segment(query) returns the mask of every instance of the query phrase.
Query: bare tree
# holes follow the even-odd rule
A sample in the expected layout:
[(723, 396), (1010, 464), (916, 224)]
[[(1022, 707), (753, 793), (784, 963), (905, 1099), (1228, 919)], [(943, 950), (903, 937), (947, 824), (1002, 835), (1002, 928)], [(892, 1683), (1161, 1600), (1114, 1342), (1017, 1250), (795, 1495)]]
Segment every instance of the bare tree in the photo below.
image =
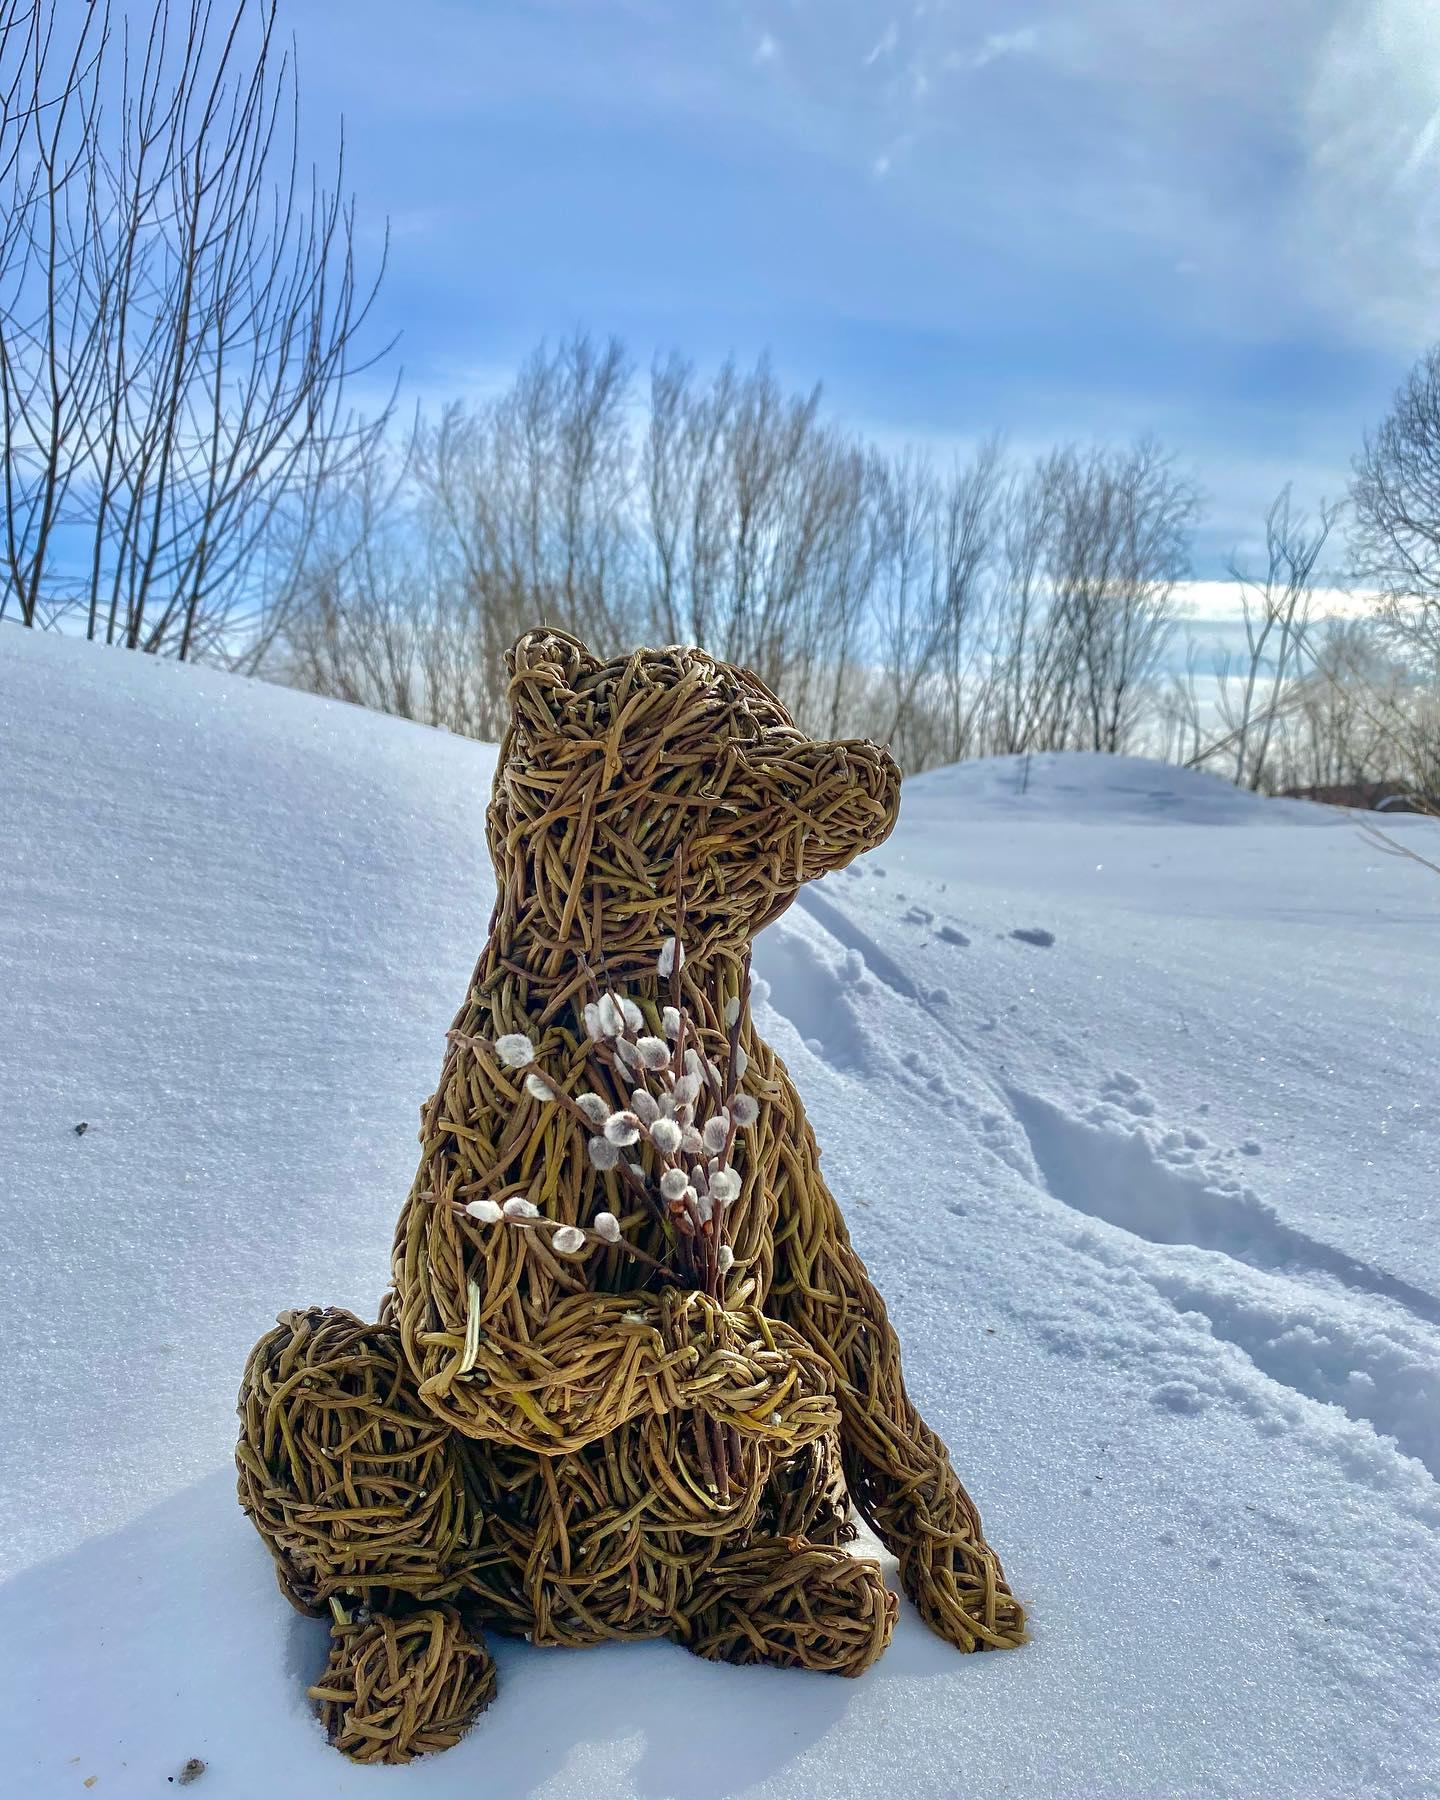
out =
[(302, 546), (320, 494), (384, 423), (387, 407), (363, 426), (346, 410), (349, 379), (365, 364), (357, 345), (380, 276), (362, 282), (356, 263), (353, 202), (342, 198), (343, 149), (332, 189), (299, 166), (293, 59), (277, 45), (274, 0), (156, 0), (139, 33), (93, 6), (66, 32), (67, 7), (50, 0), (36, 8), (23, 95), (39, 95), (51, 65), (66, 69), (60, 103), (32, 102), (1, 165), (7, 253), (0, 264), (0, 407), (3, 411), (6, 521), (0, 615), (12, 604), (25, 624), (80, 615), (91, 638), (157, 653), (256, 667), (273, 642), (294, 594), (299, 565), (280, 548)]
[(633, 524), (629, 510), (633, 478), (628, 416), (631, 367), (618, 339), (599, 344), (580, 333), (554, 349), (540, 345), (503, 396), (479, 406), (452, 404), (418, 433), (412, 467), (417, 527), (431, 544), (437, 580), (463, 598), (470, 612), (472, 649), (487, 695), (488, 730), (503, 724), (504, 649), (525, 626), (541, 620), (574, 630), (601, 649), (618, 648), (630, 635), (635, 607)]
[(379, 445), (335, 479), (317, 524), (306, 536), (295, 603), (271, 658), (269, 671), (298, 687), (477, 737), (495, 729), (494, 698), (478, 648), (476, 611), (467, 592), (448, 569), (443, 539), (415, 527), (413, 470), (416, 436), (393, 451)]
[(907, 454), (894, 461), (878, 493), (884, 555), (878, 560), (873, 605), (890, 701), (884, 736), (906, 767), (912, 770), (974, 754), (984, 744), (991, 708), (993, 673), (989, 655), (988, 620), (996, 555), (1002, 528), (1000, 501), (1004, 472), (998, 441), (989, 440), (942, 483), (926, 461)]
[(996, 753), (1075, 747), (1122, 752), (1136, 740), (1143, 717), (1157, 704), (1154, 682), (1177, 619), (1176, 588), (1188, 565), (1188, 540), (1199, 509), (1198, 496), (1157, 445), (1146, 439), (1130, 449), (1056, 450), (1009, 479), (1001, 501), (1000, 575), (989, 613), (991, 674), (987, 738)]
[(1094, 750), (1119, 752), (1131, 743), (1146, 696), (1176, 623), (1175, 587), (1188, 569), (1188, 537), (1200, 508), (1193, 485), (1175, 473), (1172, 459), (1147, 438), (1128, 450), (1060, 451), (1050, 459), (1043, 478), (1051, 498), (1052, 520), (1048, 557), (1052, 601), (1072, 650), (1084, 726), (1078, 742)]
[(652, 369), (649, 416), (640, 462), (645, 558), (645, 609), (652, 634), (702, 645), (729, 659), (745, 661), (790, 702), (798, 717), (823, 729), (834, 723), (856, 655), (878, 551), (872, 506), (878, 475), (877, 459), (818, 419), (819, 391), (787, 396), (765, 363), (746, 375), (727, 363), (707, 385), (683, 359), (672, 357)]
[(1358, 579), (1378, 588), (1383, 618), (1399, 640), (1440, 664), (1440, 345), (1435, 345), (1416, 363), (1394, 396), (1390, 412), (1373, 434), (1368, 435), (1355, 463), (1350, 493), (1353, 516), (1351, 547)]
[(1272, 504), (1266, 518), (1267, 569), (1261, 578), (1246, 575), (1232, 561), (1231, 574), (1237, 584), (1246, 638), (1246, 658), (1238, 664), (1227, 652), (1216, 659), (1217, 709), (1226, 731), (1223, 742), (1233, 754), (1233, 781), (1257, 791), (1266, 783), (1268, 760), (1277, 725), (1298, 698), (1295, 690), (1303, 669), (1304, 643), (1311, 621), (1313, 572), (1339, 511), (1322, 503), (1315, 525), (1294, 511), (1288, 483)]
[(531, 355), (508, 390), (483, 404), (454, 404), (418, 427), (404, 457), (362, 456), (355, 477), (326, 484), (295, 588), (300, 597), (271, 665), (303, 685), (487, 737), (504, 728), (506, 644), (537, 618), (571, 628), (608, 653), (644, 638), (691, 642), (756, 669), (806, 727), (831, 736), (860, 732), (889, 740), (908, 770), (993, 751), (1074, 747), (1123, 748), (1136, 735), (1174, 614), (1173, 597), (1196, 501), (1159, 449), (1060, 451), (1017, 473), (991, 440), (944, 475), (918, 455), (884, 456), (825, 423), (817, 392), (787, 393), (765, 363), (746, 373), (727, 363), (708, 379), (676, 356), (652, 365), (647, 410), (635, 404), (624, 346), (579, 336)]

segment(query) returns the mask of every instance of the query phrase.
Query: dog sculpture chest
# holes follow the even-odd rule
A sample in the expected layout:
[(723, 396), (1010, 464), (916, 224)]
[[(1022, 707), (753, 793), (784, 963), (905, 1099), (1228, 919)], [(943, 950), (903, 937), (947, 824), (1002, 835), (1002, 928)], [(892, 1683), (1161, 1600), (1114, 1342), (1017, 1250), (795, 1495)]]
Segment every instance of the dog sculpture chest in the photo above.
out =
[[(283, 1590), (300, 1606), (333, 1606), (337, 1642), (317, 1698), (339, 1746), (366, 1760), (396, 1760), (452, 1741), (494, 1686), (480, 1634), (486, 1626), (555, 1645), (670, 1634), (704, 1656), (859, 1673), (885, 1648), (896, 1611), (875, 1564), (848, 1554), (852, 1501), (898, 1558), (904, 1587), (932, 1628), (964, 1650), (1020, 1642), (1024, 1621), (946, 1453), (906, 1396), (895, 1335), (819, 1173), (816, 1147), (793, 1084), (748, 1017), (748, 944), (806, 882), (884, 840), (898, 808), (899, 772), (872, 744), (809, 741), (757, 679), (693, 650), (648, 651), (602, 664), (564, 633), (533, 631), (510, 652), (512, 713), (487, 822), (498, 896), (488, 938), (422, 1122), (422, 1161), (396, 1231), (391, 1295), (377, 1327), (332, 1313), (287, 1314), (254, 1351), (242, 1391), (241, 1496), (275, 1555)], [(691, 1217), (657, 1199), (661, 1160), (643, 1129), (616, 1154), (596, 1155), (575, 1102), (620, 1115), (632, 1102), (635, 1050), (596, 1054), (595, 996), (614, 991), (655, 1041), (680, 1006), (695, 1068), (729, 1066), (748, 1128), (730, 1130), (734, 1193), (721, 1189), (724, 1247), (691, 1282), (669, 1273)], [(684, 961), (668, 979), (657, 970), (657, 949), (678, 927)], [(299, 1447), (307, 1441), (343, 1450), (344, 1479)]]

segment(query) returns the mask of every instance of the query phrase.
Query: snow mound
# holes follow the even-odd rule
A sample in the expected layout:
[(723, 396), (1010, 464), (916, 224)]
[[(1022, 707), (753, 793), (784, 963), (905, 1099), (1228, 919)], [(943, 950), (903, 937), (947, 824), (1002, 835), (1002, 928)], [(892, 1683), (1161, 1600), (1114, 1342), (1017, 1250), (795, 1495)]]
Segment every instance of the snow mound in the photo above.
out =
[(1138, 757), (1085, 752), (1047, 752), (981, 759), (939, 768), (908, 779), (904, 785), (906, 818), (936, 820), (995, 815), (1038, 821), (1119, 821), (1162, 824), (1243, 825), (1261, 823), (1323, 824), (1333, 820), (1328, 810), (1311, 804), (1270, 798), (1241, 790), (1215, 774)]
[[(1434, 1796), (1440, 1671), (1440, 1120), (1417, 1073), (1432, 1067), (1440, 985), (1434, 877), (1344, 831), (1294, 833), (1280, 808), (1150, 765), (1047, 758), (1023, 833), (1003, 763), (912, 781), (894, 839), (848, 874), (814, 885), (756, 947), (758, 1020), (795, 1072), (855, 1241), (877, 1278), (905, 1346), (909, 1389), (948, 1445), (1031, 1612), (1035, 1642), (1009, 1655), (960, 1658), (903, 1607), (894, 1645), (864, 1680), (705, 1665), (668, 1643), (565, 1653), (498, 1641), (499, 1699), (459, 1747), (402, 1772), (352, 1769), (325, 1745), (303, 1694), (324, 1663), (324, 1627), (289, 1611), (234, 1496), (234, 1391), (247, 1348), (285, 1305), (338, 1303), (373, 1316), (428, 1094), (494, 898), (482, 834), (494, 749), (271, 687), (0, 628), (0, 1188), (6, 1379), (0, 1391), (0, 1791), (28, 1800), (153, 1796), (197, 1756), (208, 1800), (314, 1800), (315, 1795), (837, 1797), (1314, 1800)], [(1225, 838), (1192, 828), (1211, 807), (1255, 828)]]

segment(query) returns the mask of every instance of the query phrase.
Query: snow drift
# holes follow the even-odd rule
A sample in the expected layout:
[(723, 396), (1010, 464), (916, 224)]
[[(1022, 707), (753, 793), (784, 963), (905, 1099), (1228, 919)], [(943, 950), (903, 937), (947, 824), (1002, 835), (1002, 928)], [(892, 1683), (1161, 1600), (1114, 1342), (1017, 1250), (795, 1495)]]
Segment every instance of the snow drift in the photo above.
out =
[(864, 1681), (708, 1666), (665, 1644), (564, 1653), (499, 1642), (500, 1698), (460, 1748), (404, 1772), (352, 1769), (326, 1747), (302, 1692), (324, 1659), (324, 1628), (288, 1610), (232, 1491), (233, 1393), (247, 1348), (284, 1305), (322, 1301), (374, 1312), (395, 1216), (413, 1170), (415, 1126), (492, 903), (482, 828), (493, 750), (270, 687), (8, 631), (0, 636), (0, 1180), (6, 1228), (0, 1788), (23, 1797), (155, 1794), (194, 1755), (213, 1800), (386, 1793), (596, 1795), (1420, 1795), (1435, 1792), (1440, 1631), (1440, 1132), (1433, 1077), (1440, 955), (1435, 877), (1372, 848), (1347, 821), (1126, 759), (1033, 758), (1021, 793), (1016, 759), (936, 772), (909, 784), (896, 837), (855, 869), (812, 888), (757, 947), (771, 1037), (801, 1084), (831, 1182), (899, 1325), (913, 1388), (975, 1494), (1035, 1629), (1024, 1651), (962, 1659), (903, 1611), (893, 1649)]

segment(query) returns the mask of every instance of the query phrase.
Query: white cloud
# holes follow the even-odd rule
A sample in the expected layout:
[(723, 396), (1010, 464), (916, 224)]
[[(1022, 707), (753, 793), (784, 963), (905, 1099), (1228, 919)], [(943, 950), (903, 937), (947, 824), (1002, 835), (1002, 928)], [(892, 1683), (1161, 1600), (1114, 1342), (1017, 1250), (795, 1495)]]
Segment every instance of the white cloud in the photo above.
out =
[(893, 54), (898, 44), (898, 27), (895, 21), (891, 20), (878, 40), (864, 59), (864, 65), (870, 66), (876, 63), (881, 57)]
[(891, 173), (897, 163), (909, 153), (915, 142), (916, 133), (906, 132), (897, 137), (872, 161), (871, 168), (872, 174), (879, 179), (883, 179)]
[(1034, 53), (1039, 45), (1039, 34), (1032, 25), (1012, 31), (989, 34), (983, 41), (979, 49), (971, 56), (968, 66), (974, 69), (980, 69), (1000, 58), (1009, 55), (1021, 55)]
[(758, 65), (776, 60), (781, 52), (778, 42), (770, 33), (766, 32), (761, 37), (754, 51), (753, 59)]
[[(1234, 581), (1197, 579), (1179, 583), (1175, 590), (1175, 599), (1193, 621), (1230, 622), (1243, 618), (1240, 587)], [(1357, 618), (1375, 616), (1374, 600), (1365, 594), (1346, 589), (1316, 586), (1313, 590), (1312, 613), (1313, 618)]]

